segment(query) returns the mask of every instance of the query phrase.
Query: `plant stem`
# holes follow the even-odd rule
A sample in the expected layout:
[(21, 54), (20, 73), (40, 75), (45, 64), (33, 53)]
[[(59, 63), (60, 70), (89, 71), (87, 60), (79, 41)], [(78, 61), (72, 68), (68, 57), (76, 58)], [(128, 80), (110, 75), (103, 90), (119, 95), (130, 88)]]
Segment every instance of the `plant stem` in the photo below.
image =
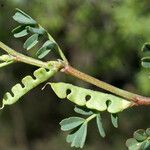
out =
[(61, 68), (61, 71), (87, 82), (96, 86), (100, 88), (110, 92), (126, 99), (134, 103), (133, 104), (132, 106), (143, 105), (150, 105), (150, 97), (146, 97), (136, 94), (120, 89), (114, 86), (97, 79), (78, 70), (70, 66), (67, 61), (53, 61), (45, 62), (29, 57), (17, 52), (6, 45), (4, 43), (0, 42), (0, 48), (1, 48), (5, 51), (10, 55), (12, 56), (14, 61), (19, 62), (17, 61), (32, 65), (40, 67), (49, 69), (50, 67), (51, 66), (56, 67), (59, 71)]
[(86, 122), (88, 122), (95, 118), (97, 115), (98, 114), (94, 114), (92, 115), (86, 119)]
[(58, 48), (58, 52), (62, 59), (62, 60), (68, 64), (68, 60), (67, 59), (62, 51), (59, 46), (51, 35), (47, 32), (49, 40), (51, 40), (55, 42), (57, 44)]
[(105, 90), (122, 97), (130, 101), (134, 102), (133, 106), (134, 105), (150, 105), (150, 99), (149, 97), (145, 97), (129, 92), (116, 87), (104, 82), (93, 77), (84, 73), (83, 73), (80, 71), (68, 65), (66, 65), (61, 71), (78, 78), (89, 83), (94, 85), (100, 88)]
[(0, 68), (4, 67), (13, 63), (13, 61), (8, 61), (10, 62), (6, 62), (0, 63)]
[(14, 61), (19, 62), (17, 61), (32, 65), (39, 67), (46, 68), (48, 69), (50, 66), (51, 65), (55, 65), (56, 67), (61, 68), (61, 63), (57, 61), (45, 62), (32, 58), (17, 52), (0, 41), (0, 48), (1, 48), (5, 51), (10, 55), (12, 56)]

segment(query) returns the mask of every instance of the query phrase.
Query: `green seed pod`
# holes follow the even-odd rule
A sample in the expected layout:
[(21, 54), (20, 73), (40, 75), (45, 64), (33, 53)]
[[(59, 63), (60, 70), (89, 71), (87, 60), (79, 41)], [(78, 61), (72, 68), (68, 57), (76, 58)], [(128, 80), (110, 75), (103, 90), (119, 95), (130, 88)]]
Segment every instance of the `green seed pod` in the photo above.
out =
[(12, 87), (11, 92), (14, 94), (12, 95), (11, 93), (7, 92), (4, 96), (2, 102), (2, 106), (1, 110), (5, 105), (11, 105), (18, 101), (19, 99), (29, 91), (41, 83), (47, 80), (54, 75), (57, 71), (57, 69), (53, 68), (51, 68), (51, 69), (47, 71), (47, 70), (43, 68), (40, 68), (33, 72), (35, 78), (34, 80), (31, 76), (27, 76), (22, 79), (22, 82), (23, 86), (20, 84), (19, 83)]
[[(91, 90), (82, 88), (81, 87), (73, 86), (75, 85), (59, 82), (61, 83), (49, 83), (51, 86), (53, 90), (59, 98), (63, 99), (66, 98), (70, 100), (72, 102), (80, 106), (85, 106), (90, 109), (94, 109), (98, 111), (104, 111), (106, 110), (111, 113), (117, 113), (124, 110), (125, 109), (129, 107), (130, 107), (131, 104), (132, 103), (124, 99), (113, 95)], [(69, 92), (69, 93), (67, 92), (68, 90)]]

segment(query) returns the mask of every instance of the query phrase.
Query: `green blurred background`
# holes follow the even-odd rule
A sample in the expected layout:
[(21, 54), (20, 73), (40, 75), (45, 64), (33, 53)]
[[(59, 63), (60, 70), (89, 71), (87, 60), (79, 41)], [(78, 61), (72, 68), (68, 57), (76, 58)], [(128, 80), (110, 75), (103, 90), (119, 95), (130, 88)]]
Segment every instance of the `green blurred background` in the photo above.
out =
[[(70, 0), (0, 0), (0, 41), (1, 41), (20, 52), (26, 53), (22, 46), (24, 39), (15, 39), (10, 31), (17, 25), (12, 19), (16, 7), (25, 11), (34, 18), (45, 28), (49, 31), (59, 44), (68, 58), (71, 64), (82, 71), (116, 86), (137, 93), (150, 96), (150, 81), (148, 78), (148, 71), (141, 68), (140, 60), (141, 56), (141, 46), (146, 42), (150, 42), (150, 1), (146, 0)], [(61, 101), (57, 98), (52, 90), (48, 86), (44, 91), (40, 91), (44, 84), (38, 87), (27, 94), (15, 105), (6, 107), (0, 114), (0, 150), (71, 150), (70, 145), (65, 142), (66, 133), (60, 131), (59, 123), (62, 119), (72, 115), (76, 115), (73, 111), (74, 105), (66, 101)], [(140, 107), (130, 109), (120, 113), (119, 128), (115, 130), (111, 125), (109, 113), (103, 113), (104, 126), (106, 130), (107, 137), (103, 140), (99, 135), (94, 122), (88, 127), (88, 139), (83, 150), (126, 150), (125, 143), (127, 138), (132, 137), (133, 132), (140, 128), (145, 128), (149, 127), (150, 121), (150, 111), (148, 107)], [(26, 74), (32, 74), (36, 67), (23, 64), (15, 64), (0, 70), (0, 97), (2, 98), (4, 93), (23, 78)], [(101, 90), (95, 87), (69, 76), (60, 73), (51, 80), (57, 81), (61, 81), (73, 83), (80, 86), (97, 90)], [(46, 60), (53, 59), (51, 54)], [(34, 57), (34, 52), (29, 54)]]

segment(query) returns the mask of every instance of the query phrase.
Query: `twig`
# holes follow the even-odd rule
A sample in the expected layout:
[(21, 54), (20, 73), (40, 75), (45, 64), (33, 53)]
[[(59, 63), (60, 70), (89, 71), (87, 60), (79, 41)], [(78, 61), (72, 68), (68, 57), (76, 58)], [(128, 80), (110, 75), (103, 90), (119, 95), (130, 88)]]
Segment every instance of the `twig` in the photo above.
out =
[(59, 71), (61, 68), (61, 72), (63, 72), (67, 74), (71, 75), (82, 80), (94, 85), (100, 88), (110, 92), (126, 99), (134, 103), (133, 104), (132, 106), (143, 105), (150, 105), (150, 97), (146, 97), (136, 94), (121, 89), (111, 85), (107, 83), (97, 79), (78, 70), (70, 66), (67, 61), (53, 61), (45, 62), (29, 57), (19, 53), (4, 44), (5, 43), (0, 42), (0, 48), (1, 48), (6, 52), (11, 55), (14, 59), (13, 60), (17, 62), (21, 62), (36, 66), (49, 69), (51, 65), (52, 66), (55, 66)]
[(107, 83), (97, 79), (78, 70), (68, 65), (66, 65), (61, 71), (80, 79), (96, 86), (100, 88), (105, 90), (122, 97), (130, 101), (134, 102), (135, 103), (131, 106), (138, 105), (150, 105), (150, 97), (146, 97), (136, 94), (126, 91), (111, 85)]
[(48, 69), (50, 66), (51, 64), (52, 66), (55, 65), (55, 67), (60, 68), (61, 68), (62, 65), (61, 65), (60, 61), (53, 61), (45, 62), (32, 58), (17, 52), (0, 41), (0, 48), (1, 48), (6, 52), (13, 57), (13, 60), (17, 62), (21, 62), (32, 65), (39, 67), (46, 68)]

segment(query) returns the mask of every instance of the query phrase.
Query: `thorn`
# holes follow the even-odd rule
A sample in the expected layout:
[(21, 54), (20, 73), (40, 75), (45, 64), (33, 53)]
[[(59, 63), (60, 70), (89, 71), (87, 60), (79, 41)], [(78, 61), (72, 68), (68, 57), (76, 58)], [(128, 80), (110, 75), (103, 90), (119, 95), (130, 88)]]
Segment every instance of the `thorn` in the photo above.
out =
[(2, 110), (4, 107), (4, 103), (1, 108), (0, 106), (0, 110)]
[(41, 90), (44, 90), (48, 84), (51, 84), (49, 82), (47, 83), (43, 86)]

